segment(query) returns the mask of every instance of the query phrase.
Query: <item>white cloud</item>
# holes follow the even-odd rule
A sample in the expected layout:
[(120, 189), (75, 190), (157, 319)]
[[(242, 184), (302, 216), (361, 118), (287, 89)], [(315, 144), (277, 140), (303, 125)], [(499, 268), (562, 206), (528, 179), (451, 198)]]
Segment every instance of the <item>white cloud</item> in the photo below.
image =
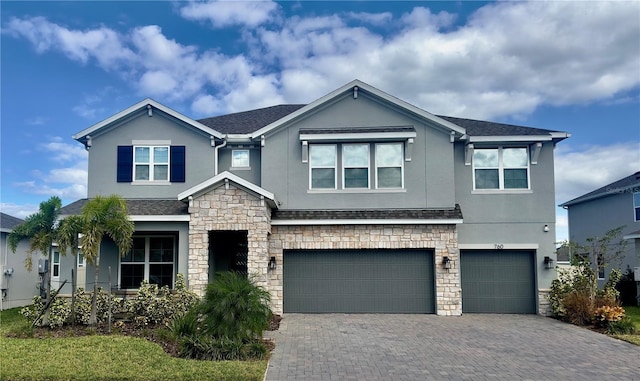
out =
[(255, 27), (269, 21), (274, 15), (279, 7), (277, 3), (270, 1), (211, 1), (206, 3), (198, 2), (191, 2), (180, 9), (181, 16), (187, 19), (200, 21), (205, 20), (210, 22), (213, 28), (223, 28), (237, 25), (251, 27)]
[(86, 162), (88, 155), (86, 150), (79, 144), (73, 144), (65, 143), (61, 137), (52, 137), (48, 142), (40, 144), (41, 152), (43, 150), (48, 160), (58, 162), (68, 162), (79, 163)]
[(33, 204), (24, 204), (4, 203), (0, 203), (0, 210), (4, 213), (14, 217), (24, 219), (28, 216), (35, 213), (39, 210), (39, 205)]
[(555, 152), (555, 172), (556, 200), (558, 204), (566, 202), (618, 180), (628, 176), (640, 170), (640, 143), (635, 142), (607, 145), (598, 145), (574, 148), (569, 144), (559, 145)]
[(377, 13), (359, 12), (350, 12), (346, 15), (351, 18), (357, 20), (376, 26), (385, 26), (390, 24), (393, 18), (393, 14), (390, 12)]

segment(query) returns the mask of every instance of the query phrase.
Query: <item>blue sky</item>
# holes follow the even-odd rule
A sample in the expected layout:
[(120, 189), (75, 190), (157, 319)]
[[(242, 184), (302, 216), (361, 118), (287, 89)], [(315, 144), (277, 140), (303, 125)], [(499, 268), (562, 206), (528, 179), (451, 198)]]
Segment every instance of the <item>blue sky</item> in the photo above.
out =
[[(389, 2), (385, 1), (317, 2), (22, 2), (1, 1), (1, 37), (1, 211), (21, 218), (37, 210), (38, 203), (58, 194), (65, 204), (86, 196), (86, 150), (70, 136), (148, 97), (194, 118), (199, 118), (284, 103), (307, 103), (356, 78), (433, 113), (502, 122), (570, 132), (572, 136), (556, 148), (556, 202), (561, 203), (640, 170), (640, 2)], [(566, 216), (558, 210), (558, 239), (566, 238)]]

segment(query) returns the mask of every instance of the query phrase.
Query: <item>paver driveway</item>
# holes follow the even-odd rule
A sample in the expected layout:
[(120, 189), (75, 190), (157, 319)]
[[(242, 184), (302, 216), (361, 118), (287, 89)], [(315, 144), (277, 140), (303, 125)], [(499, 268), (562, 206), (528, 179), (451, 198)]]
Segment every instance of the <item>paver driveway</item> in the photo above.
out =
[(269, 364), (265, 380), (497, 380), (640, 380), (640, 347), (577, 327), (539, 316), (466, 314), (460, 317), (441, 317), (433, 315), (404, 315), (286, 314), (278, 331), (267, 333), (276, 341), (276, 347)]

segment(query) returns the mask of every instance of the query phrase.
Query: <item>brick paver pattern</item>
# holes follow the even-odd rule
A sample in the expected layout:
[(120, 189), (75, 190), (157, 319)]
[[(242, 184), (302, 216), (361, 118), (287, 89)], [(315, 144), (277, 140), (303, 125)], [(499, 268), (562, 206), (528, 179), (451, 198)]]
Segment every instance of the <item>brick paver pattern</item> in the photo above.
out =
[(458, 317), (444, 317), (432, 315), (311, 314), (285, 314), (278, 331), (268, 332), (266, 336), (274, 339), (276, 347), (270, 361), (265, 380), (324, 380), (494, 380), (640, 380), (640, 347), (552, 319), (533, 315), (500, 315), (468, 314)]

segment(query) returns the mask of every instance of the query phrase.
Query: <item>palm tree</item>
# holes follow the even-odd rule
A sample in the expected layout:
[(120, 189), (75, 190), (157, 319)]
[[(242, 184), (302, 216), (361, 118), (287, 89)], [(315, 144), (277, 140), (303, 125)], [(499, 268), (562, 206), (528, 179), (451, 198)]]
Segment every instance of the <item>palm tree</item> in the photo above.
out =
[[(71, 253), (75, 259), (74, 262), (75, 263), (74, 268), (75, 279), (77, 279), (77, 272), (78, 270), (77, 265), (78, 261), (77, 260), (79, 241), (79, 235), (83, 230), (83, 225), (84, 221), (81, 215), (72, 215), (63, 219), (59, 222), (56, 234), (56, 239), (60, 251), (64, 256), (69, 248)], [(72, 285), (72, 297), (71, 301), (72, 317), (72, 321), (75, 325), (75, 304), (76, 282), (74, 281)]]
[(100, 247), (103, 237), (107, 236), (114, 241), (122, 256), (131, 250), (132, 244), (132, 237), (134, 230), (134, 223), (129, 220), (126, 203), (122, 198), (116, 195), (109, 196), (97, 196), (86, 203), (82, 210), (81, 216), (83, 220), (83, 235), (81, 239), (81, 245), (87, 262), (93, 264), (95, 268), (95, 275), (94, 290), (92, 298), (92, 309), (89, 324), (94, 326), (97, 322), (96, 300), (98, 288), (100, 257)]
[[(29, 240), (30, 244), (25, 261), (25, 267), (30, 272), (32, 268), (32, 253), (39, 250), (43, 255), (47, 255), (50, 263), (52, 263), (52, 245), (55, 239), (56, 233), (56, 222), (60, 213), (61, 203), (60, 197), (53, 196), (48, 200), (40, 203), (38, 212), (30, 215), (25, 219), (23, 223), (15, 227), (8, 237), (8, 242), (11, 250), (15, 253), (18, 243), (25, 239)], [(48, 280), (45, 285), (46, 289), (46, 299), (50, 298), (50, 283)]]

